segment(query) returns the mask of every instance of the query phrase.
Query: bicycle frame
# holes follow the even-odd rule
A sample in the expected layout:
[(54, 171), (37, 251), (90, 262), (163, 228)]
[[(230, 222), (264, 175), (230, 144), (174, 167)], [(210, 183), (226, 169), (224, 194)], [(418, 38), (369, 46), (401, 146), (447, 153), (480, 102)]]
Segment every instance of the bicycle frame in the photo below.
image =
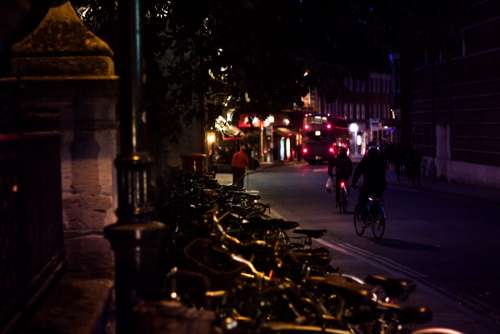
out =
[(379, 198), (373, 196), (369, 196), (368, 198), (367, 209), (368, 213), (374, 218), (378, 217), (386, 219), (385, 218), (385, 212), (383, 202), (383, 200)]

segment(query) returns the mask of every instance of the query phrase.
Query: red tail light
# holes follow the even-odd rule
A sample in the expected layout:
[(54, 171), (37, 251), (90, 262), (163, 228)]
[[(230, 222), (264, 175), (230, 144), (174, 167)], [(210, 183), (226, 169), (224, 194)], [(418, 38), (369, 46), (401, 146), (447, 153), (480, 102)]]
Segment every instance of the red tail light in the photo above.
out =
[(303, 154), (307, 154), (308, 152), (308, 150), (305, 146), (302, 150)]
[(343, 188), (347, 187), (346, 186), (346, 183), (343, 181), (340, 182), (340, 187)]
[(332, 127), (332, 125), (330, 124), (328, 124), (326, 125), (327, 129), (331, 129)]
[(329, 150), (329, 152), (333, 154), (334, 152), (335, 154), (335, 149), (332, 147), (330, 147)]
[(307, 124), (305, 124), (304, 127), (305, 130), (307, 130), (311, 127)]

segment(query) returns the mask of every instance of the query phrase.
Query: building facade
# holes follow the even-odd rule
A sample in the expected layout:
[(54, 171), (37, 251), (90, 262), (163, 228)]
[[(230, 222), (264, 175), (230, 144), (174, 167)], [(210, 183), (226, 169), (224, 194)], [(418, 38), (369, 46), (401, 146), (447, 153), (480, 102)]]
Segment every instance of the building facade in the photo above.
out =
[(358, 78), (351, 76), (346, 77), (343, 84), (345, 88), (338, 93), (336, 99), (330, 102), (319, 93), (317, 89), (312, 90), (309, 97), (304, 98), (305, 106), (314, 112), (325, 114), (346, 119), (350, 123), (354, 123), (356, 132), (353, 136), (350, 149), (356, 154), (363, 155), (368, 143), (373, 142), (377, 143), (398, 141), (397, 126), (399, 114), (395, 73), (384, 73), (370, 72), (366, 78)]
[(467, 183), (490, 185), (500, 187), (500, 61), (500, 2), (493, 0), (465, 0), (464, 16), (458, 18), (454, 32), (439, 50), (427, 48), (423, 43), (417, 49), (416, 66), (413, 72), (410, 117), (412, 142), (421, 150), (425, 157), (435, 163), (438, 176), (449, 180)]

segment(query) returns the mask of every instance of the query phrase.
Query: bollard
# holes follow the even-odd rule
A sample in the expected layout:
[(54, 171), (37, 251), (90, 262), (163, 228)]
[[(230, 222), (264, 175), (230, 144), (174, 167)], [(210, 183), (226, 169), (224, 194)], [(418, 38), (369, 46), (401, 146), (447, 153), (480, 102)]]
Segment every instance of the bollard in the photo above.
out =
[(119, 202), (117, 211), (118, 222), (105, 228), (105, 236), (110, 242), (115, 255), (115, 282), (117, 325), (117, 334), (132, 333), (132, 310), (135, 304), (141, 300), (154, 298), (160, 294), (162, 288), (161, 257), (162, 242), (166, 228), (163, 223), (152, 221), (151, 217), (152, 209), (150, 205), (149, 185), (151, 160), (147, 154), (134, 153), (116, 160), (116, 164), (118, 175), (118, 182)]

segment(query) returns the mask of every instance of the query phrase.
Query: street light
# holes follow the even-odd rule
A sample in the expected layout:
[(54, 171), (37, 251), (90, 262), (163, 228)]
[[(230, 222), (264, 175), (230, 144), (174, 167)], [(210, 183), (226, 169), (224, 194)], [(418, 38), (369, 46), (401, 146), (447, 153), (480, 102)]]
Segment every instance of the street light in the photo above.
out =
[(348, 128), (348, 129), (352, 134), (352, 146), (354, 154), (357, 155), (356, 144), (357, 146), (357, 133), (359, 129), (359, 127), (357, 123), (351, 123)]
[(214, 132), (213, 131), (209, 131), (208, 133), (207, 131), (207, 143), (209, 146), (215, 143), (216, 139), (216, 136)]
[(352, 123), (348, 126), (350, 127), (348, 128), (350, 132), (352, 132), (357, 133), (359, 129), (359, 127), (357, 123)]

